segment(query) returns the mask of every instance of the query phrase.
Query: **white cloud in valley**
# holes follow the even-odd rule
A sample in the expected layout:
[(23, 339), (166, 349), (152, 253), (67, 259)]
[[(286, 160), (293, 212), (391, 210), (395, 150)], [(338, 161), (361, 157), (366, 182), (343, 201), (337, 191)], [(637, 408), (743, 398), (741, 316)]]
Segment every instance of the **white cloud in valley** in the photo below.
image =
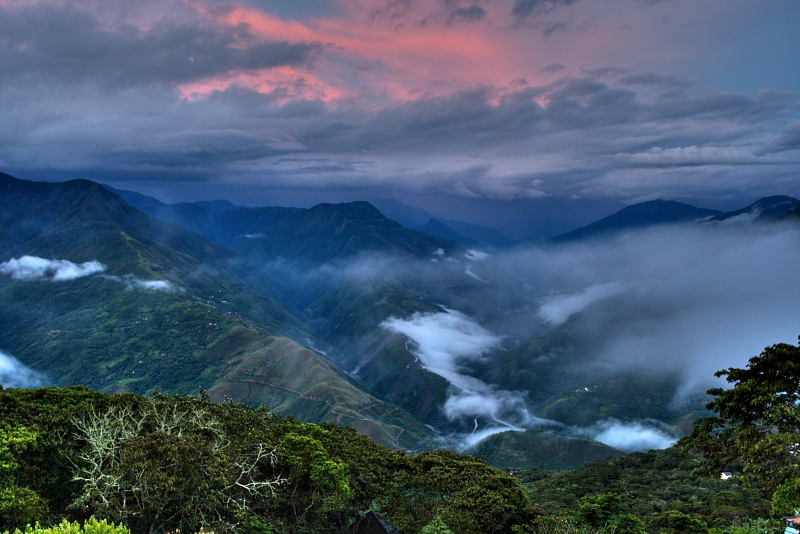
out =
[(171, 292), (175, 291), (175, 287), (168, 281), (164, 280), (143, 280), (133, 277), (126, 277), (124, 280), (128, 289), (137, 289), (147, 291), (158, 291)]
[(27, 367), (10, 354), (0, 351), (0, 384), (5, 388), (33, 388), (42, 386), (48, 383), (47, 377), (43, 374)]
[(597, 422), (592, 427), (576, 430), (577, 434), (605, 444), (622, 451), (628, 452), (668, 448), (676, 442), (677, 438), (662, 424), (656, 421), (644, 421), (624, 422), (612, 419)]
[[(95, 260), (79, 263), (58, 259), (53, 260), (29, 255), (25, 255), (18, 258), (13, 258), (0, 264), (0, 274), (8, 276), (15, 280), (30, 281), (42, 281), (61, 282), (89, 276), (105, 272), (108, 267)], [(105, 279), (124, 283), (127, 289), (134, 290), (174, 292), (176, 289), (171, 282), (164, 280), (144, 280), (130, 274), (125, 276), (104, 275)]]
[(593, 303), (624, 292), (625, 287), (622, 283), (608, 282), (593, 285), (574, 294), (547, 296), (539, 309), (538, 314), (542, 319), (555, 326), (560, 325), (570, 317)]
[[(409, 348), (425, 369), (446, 379), (452, 387), (450, 395), (443, 408), (446, 416), (452, 420), (464, 417), (475, 418), (475, 427), (472, 433), (464, 438), (463, 446), (471, 446), (488, 436), (504, 430), (518, 430), (535, 425), (543, 421), (532, 415), (527, 408), (524, 393), (500, 389), (469, 375), (466, 363), (483, 361), (488, 353), (499, 348), (502, 338), (489, 331), (467, 316), (455, 310), (448, 310), (439, 313), (415, 314), (409, 319), (390, 318), (381, 325), (390, 331), (408, 336), (416, 344)], [(478, 418), (485, 418), (491, 422), (488, 427), (478, 425)]]
[(106, 271), (106, 267), (98, 261), (93, 260), (78, 264), (65, 260), (51, 260), (35, 256), (24, 255), (18, 258), (13, 258), (0, 264), (0, 273), (17, 280), (48, 280), (56, 282), (66, 281), (88, 276)]

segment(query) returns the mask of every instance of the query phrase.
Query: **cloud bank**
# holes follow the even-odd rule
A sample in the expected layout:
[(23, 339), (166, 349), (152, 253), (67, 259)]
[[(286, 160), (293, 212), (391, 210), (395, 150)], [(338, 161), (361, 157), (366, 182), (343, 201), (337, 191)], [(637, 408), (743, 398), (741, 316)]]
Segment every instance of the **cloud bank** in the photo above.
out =
[(595, 440), (625, 452), (644, 451), (652, 449), (662, 449), (667, 448), (674, 444), (677, 440), (665, 426), (656, 421), (634, 422), (623, 422), (611, 419), (609, 420), (601, 421), (589, 428), (576, 430), (576, 434)]
[(523, 340), (564, 326), (573, 332), (579, 345), (593, 348), (585, 357), (600, 369), (648, 369), (683, 374), (687, 390), (711, 384), (714, 371), (732, 366), (741, 366), (765, 347), (780, 342), (794, 344), (800, 331), (800, 310), (796, 305), (800, 296), (800, 231), (794, 226), (773, 225), (741, 226), (719, 225), (683, 225), (628, 232), (614, 238), (597, 241), (534, 247), (499, 255), (471, 267), (488, 287), (475, 289), (472, 298), (490, 308), (507, 311), (484, 324), (510, 339)]
[(14, 258), (5, 262), (0, 263), (0, 274), (7, 275), (16, 280), (47, 280), (55, 282), (66, 281), (88, 276), (106, 271), (106, 267), (99, 262), (94, 260), (78, 264), (65, 260), (50, 260), (34, 256), (25, 255), (19, 258)]
[[(19, 258), (14, 258), (0, 264), (0, 274), (6, 275), (16, 280), (62, 282), (106, 272), (107, 267), (96, 260), (76, 264), (67, 260), (50, 260), (39, 257), (26, 255)], [(104, 278), (125, 284), (127, 289), (133, 290), (175, 292), (176, 288), (171, 282), (164, 280), (143, 280), (133, 275), (129, 274), (123, 276), (103, 275)]]
[(562, 324), (572, 315), (583, 310), (593, 303), (621, 293), (625, 290), (624, 284), (616, 282), (609, 282), (592, 285), (576, 294), (546, 297), (538, 312), (538, 316), (554, 326)]
[[(541, 424), (546, 422), (535, 417), (528, 411), (524, 393), (502, 390), (469, 375), (468, 364), (485, 360), (490, 352), (499, 348), (501, 338), (493, 334), (462, 313), (449, 309), (444, 313), (416, 314), (409, 319), (390, 318), (380, 325), (390, 331), (408, 336), (415, 344), (409, 349), (417, 357), (423, 368), (446, 379), (451, 385), (450, 395), (443, 408), (446, 415), (451, 421), (464, 417), (474, 419), (474, 431), (464, 438), (463, 446), (469, 447), (492, 434), (506, 430), (520, 430)], [(479, 417), (489, 422), (487, 427), (479, 425)]]
[(175, 287), (171, 282), (164, 280), (143, 280), (131, 275), (126, 275), (122, 277), (107, 277), (107, 278), (122, 282), (126, 285), (126, 289), (131, 290), (173, 292), (177, 291)]
[(34, 388), (43, 386), (48, 384), (49, 382), (46, 376), (25, 366), (18, 360), (12, 356), (4, 352), (0, 351), (0, 384), (5, 388)]

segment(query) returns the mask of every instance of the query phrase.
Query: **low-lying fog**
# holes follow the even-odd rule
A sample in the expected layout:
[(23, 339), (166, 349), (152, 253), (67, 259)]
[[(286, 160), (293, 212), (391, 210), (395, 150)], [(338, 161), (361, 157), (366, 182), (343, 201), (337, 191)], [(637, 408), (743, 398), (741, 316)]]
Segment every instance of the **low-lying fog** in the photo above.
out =
[[(478, 429), (482, 436), (509, 429), (532, 428), (554, 423), (535, 418), (527, 409), (523, 392), (506, 391), (468, 376), (468, 364), (492, 359), (506, 342), (521, 341), (564, 325), (599, 343), (591, 356), (598, 368), (626, 370), (640, 368), (680, 373), (683, 385), (674, 393), (676, 402), (689, 392), (702, 391), (714, 382), (713, 372), (727, 367), (742, 367), (766, 346), (778, 343), (796, 344), (800, 328), (800, 232), (794, 227), (735, 228), (685, 225), (630, 232), (612, 239), (571, 244), (538, 246), (498, 254), (476, 261), (474, 253), (456, 263), (439, 261), (426, 272), (436, 275), (438, 269), (460, 270), (478, 283), (464, 292), (476, 317), (455, 310), (387, 320), (383, 327), (404, 334), (416, 341), (414, 352), (427, 369), (447, 379), (453, 385), (451, 396), (444, 408), (448, 417), (481, 416), (490, 423)], [(676, 438), (661, 424), (650, 421), (621, 422), (606, 419), (589, 428), (566, 429), (569, 434), (590, 437), (625, 451), (669, 446)]]
[[(362, 257), (309, 272), (292, 271), (291, 267), (274, 265), (266, 271), (300, 288), (308, 304), (339, 282), (368, 280), (375, 276), (395, 278), (442, 311), (389, 318), (381, 327), (410, 337), (415, 343), (410, 348), (423, 367), (451, 383), (449, 398), (442, 408), (448, 418), (475, 421), (472, 434), (457, 437), (463, 446), (470, 446), (495, 432), (548, 427), (570, 435), (590, 437), (626, 451), (668, 446), (677, 436), (658, 421), (599, 421), (588, 427), (574, 428), (535, 416), (528, 402), (529, 390), (515, 391), (481, 380), (470, 371), (477, 365), (488, 367), (505, 352), (556, 329), (568, 328), (576, 342), (589, 340), (588, 368), (625, 371), (639, 369), (676, 373), (683, 378), (672, 400), (678, 404), (687, 394), (702, 391), (714, 383), (713, 372), (730, 367), (742, 367), (765, 347), (777, 343), (796, 344), (800, 330), (800, 233), (797, 226), (763, 225), (736, 228), (718, 225), (680, 225), (630, 232), (610, 239), (554, 245), (546, 244), (500, 252), (474, 250), (448, 254), (438, 251), (429, 258), (406, 263), (386, 258)], [(78, 265), (61, 260), (24, 257), (0, 263), (0, 273), (20, 280), (56, 281), (91, 275), (103, 276), (104, 267), (95, 261)], [(43, 378), (0, 352), (0, 384), (34, 384)], [(173, 290), (167, 282), (132, 279), (114, 278), (141, 289)]]
[(7, 388), (34, 388), (46, 385), (49, 381), (45, 375), (27, 367), (10, 354), (0, 351), (0, 385)]

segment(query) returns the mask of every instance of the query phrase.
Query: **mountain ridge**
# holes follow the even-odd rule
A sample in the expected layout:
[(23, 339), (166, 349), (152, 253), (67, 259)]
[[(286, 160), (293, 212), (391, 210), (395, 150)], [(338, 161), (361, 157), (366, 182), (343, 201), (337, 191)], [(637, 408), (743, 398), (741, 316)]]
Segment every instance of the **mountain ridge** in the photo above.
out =
[[(226, 397), (266, 403), (281, 413), (316, 421), (348, 423), (393, 448), (415, 448), (431, 437), (431, 432), (405, 411), (363, 392), (336, 364), (303, 345), (313, 343), (313, 336), (305, 325), (276, 302), (241, 282), (227, 266), (237, 253), (184, 228), (158, 220), (130, 206), (117, 195), (93, 182), (78, 180), (64, 183), (26, 182), (4, 175), (0, 180), (0, 209), (6, 222), (23, 222), (15, 215), (30, 210), (36, 212), (24, 241), (14, 227), (6, 227), (17, 238), (0, 249), (1, 257), (15, 260), (0, 277), (0, 321), (5, 327), (4, 347), (24, 364), (49, 375), (57, 385), (85, 384), (107, 392), (190, 391), (202, 386), (220, 401)], [(46, 271), (32, 277), (13, 278), (11, 269), (25, 261), (57, 265), (95, 265), (95, 270), (71, 279), (48, 278)], [(269, 380), (265, 381), (258, 374), (268, 369)]]

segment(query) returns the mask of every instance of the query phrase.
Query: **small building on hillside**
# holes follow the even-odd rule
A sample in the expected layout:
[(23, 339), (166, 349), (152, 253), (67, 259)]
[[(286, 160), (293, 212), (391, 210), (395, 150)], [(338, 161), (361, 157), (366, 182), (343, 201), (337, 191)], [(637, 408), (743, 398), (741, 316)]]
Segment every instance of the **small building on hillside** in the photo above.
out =
[(783, 534), (800, 534), (800, 516), (796, 515), (786, 519), (786, 527)]

